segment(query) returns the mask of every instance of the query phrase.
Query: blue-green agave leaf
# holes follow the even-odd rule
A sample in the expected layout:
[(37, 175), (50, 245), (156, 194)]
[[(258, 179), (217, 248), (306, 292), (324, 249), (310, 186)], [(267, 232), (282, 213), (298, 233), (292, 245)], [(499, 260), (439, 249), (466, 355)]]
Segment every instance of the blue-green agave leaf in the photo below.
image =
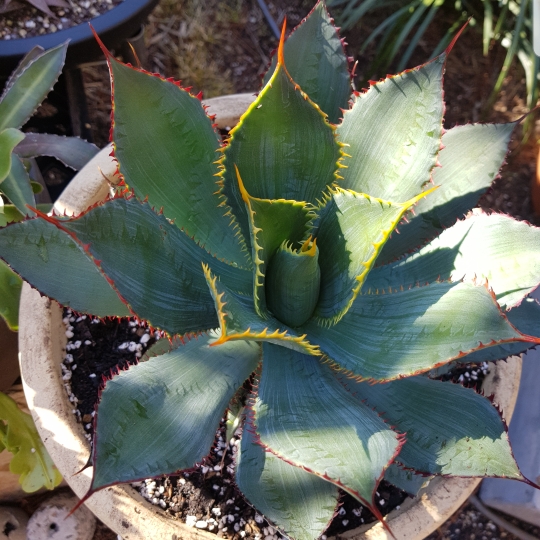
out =
[(231, 217), (226, 215), (227, 209), (221, 206), (215, 176), (218, 172), (216, 161), (219, 157), (220, 139), (205, 111), (200, 100), (173, 82), (133, 68), (118, 61), (108, 55), (114, 91), (113, 143), (120, 170), (127, 184), (141, 200), (147, 197), (150, 205), (158, 209), (162, 208), (164, 215), (191, 236), (208, 251), (218, 258), (240, 267), (250, 267), (249, 255), (240, 234), (236, 234), (231, 224)]
[(480, 197), (492, 183), (504, 161), (509, 141), (517, 122), (505, 124), (475, 124), (455, 127), (444, 133), (442, 140), (443, 147), (438, 156), (439, 164), (433, 171), (433, 183), (441, 188), (428, 197), (419, 201), (412, 212), (407, 213), (407, 223), (399, 224), (399, 233), (391, 236), (377, 260), (377, 265), (384, 264), (412, 251), (425, 244), (460, 219), (477, 204)]
[(79, 217), (61, 221), (60, 226), (74, 235), (83, 244), (94, 259), (98, 260), (101, 269), (136, 314), (153, 325), (173, 334), (216, 328), (218, 323), (213, 304), (201, 266), (201, 262), (214, 265), (225, 273), (225, 278), (231, 277), (232, 285), (243, 286), (243, 292), (249, 293), (251, 286), (251, 273), (225, 264), (212, 257), (181, 230), (174, 226), (162, 215), (157, 214), (147, 205), (134, 198), (127, 199), (118, 198), (96, 207)]
[(44, 294), (79, 312), (90, 313), (101, 317), (108, 316), (129, 316), (129, 311), (94, 263), (71, 237), (48, 221), (36, 218), (10, 225), (0, 230), (0, 257), (10, 264), (13, 270)]
[(332, 360), (336, 369), (346, 370), (360, 379), (377, 380), (388, 380), (413, 375), (450, 362), (478, 349), (506, 342), (524, 342), (531, 346), (540, 339), (522, 334), (510, 325), (487, 288), (466, 283), (436, 282), (426, 286), (407, 289), (360, 295), (347, 313), (339, 323), (329, 328), (318, 325), (314, 320), (298, 329), (306, 332), (309, 342), (320, 346), (321, 352)]
[(421, 488), (425, 486), (429, 482), (429, 478), (424, 475), (417, 474), (413, 471), (404, 469), (395, 463), (394, 463), (386, 469), (384, 479), (391, 484), (404, 491), (411, 496), (416, 496)]
[[(314, 102), (327, 114), (330, 122), (336, 124), (343, 115), (342, 109), (348, 109), (348, 101), (352, 91), (350, 74), (348, 68), (348, 59), (337, 30), (322, 1), (319, 0), (307, 17), (298, 25), (285, 41), (284, 48), (285, 63), (292, 78), (310, 98)], [(268, 83), (277, 65), (277, 55), (274, 55), (269, 69), (264, 78), (264, 84)]]
[(387, 467), (399, 450), (400, 444), (399, 436), (371, 409), (357, 400), (338, 382), (331, 370), (317, 359), (286, 348), (263, 343), (263, 365), (257, 394), (254, 400), (254, 424), (261, 443), (280, 458), (320, 476), (340, 487), (377, 512), (372, 503), (374, 492)]
[(289, 537), (298, 540), (311, 540), (320, 536), (325, 530), (334, 514), (337, 503), (338, 491), (337, 487), (319, 477), (289, 463), (277, 457), (255, 442), (255, 437), (250, 426), (245, 426), (242, 437), (240, 450), (237, 460), (236, 481), (238, 486), (247, 499), (269, 520)]
[(341, 187), (386, 200), (405, 201), (417, 195), (430, 179), (440, 148), (444, 107), (442, 87), (442, 78), (446, 56), (444, 52), (431, 62), (373, 84), (369, 90), (356, 96), (352, 108), (345, 115), (337, 130), (339, 140), (349, 146), (345, 150), (350, 157), (344, 159), (343, 163), (347, 168), (340, 171), (344, 179), (339, 183)]
[(0, 185), (0, 190), (23, 215), (34, 215), (34, 212), (28, 208), (28, 206), (35, 207), (35, 199), (28, 173), (21, 159), (16, 154), (11, 154), (11, 167), (8, 173)]
[(90, 493), (104, 486), (165, 474), (192, 467), (208, 454), (227, 405), (237, 390), (256, 368), (260, 358), (260, 347), (254, 343), (242, 342), (227, 343), (220, 347), (209, 347), (210, 336), (188, 340), (170, 352), (150, 359), (119, 373), (107, 382), (101, 396), (96, 425), (96, 440), (93, 452), (94, 471)]
[(525, 222), (519, 222), (507, 216), (495, 214), (489, 215), (477, 213), (443, 231), (441, 235), (412, 255), (390, 264), (373, 269), (366, 281), (365, 287), (373, 290), (393, 288), (401, 285), (406, 286), (442, 279), (487, 281), (489, 286), (494, 292), (500, 305), (507, 309), (517, 304), (529, 293), (536, 288), (540, 280), (540, 229)]
[(430, 379), (426, 377), (412, 377), (383, 384), (371, 384), (343, 381), (355, 396), (381, 412), (383, 417), (397, 430), (406, 434), (406, 438), (397, 460), (405, 466), (424, 473), (465, 477), (505, 477), (524, 480), (513, 457), (508, 439), (506, 426), (499, 413), (488, 398), (458, 384)]

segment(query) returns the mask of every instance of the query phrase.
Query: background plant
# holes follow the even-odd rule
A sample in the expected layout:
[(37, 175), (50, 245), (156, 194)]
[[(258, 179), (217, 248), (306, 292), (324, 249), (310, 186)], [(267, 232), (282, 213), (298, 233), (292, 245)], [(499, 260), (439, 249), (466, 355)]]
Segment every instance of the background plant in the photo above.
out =
[(223, 145), (199, 100), (177, 84), (118, 62), (106, 51), (114, 84), (113, 141), (127, 190), (75, 217), (41, 215), (0, 229), (0, 254), (33, 285), (71, 309), (103, 317), (135, 315), (169, 334), (171, 341), (158, 342), (143, 362), (117, 374), (105, 385), (98, 408), (92, 482), (87, 496), (106, 486), (174, 472), (204, 461), (226, 410), (237, 402), (246, 380), (249, 390), (236, 482), (248, 499), (287, 535), (305, 539), (319, 536), (334, 513), (339, 486), (380, 515), (373, 501), (381, 477), (414, 494), (425, 476), (504, 476), (525, 481), (512, 457), (503, 420), (487, 398), (465, 387), (425, 377), (436, 367), (464, 361), (493, 361), (536, 345), (540, 305), (526, 296), (540, 283), (539, 229), (503, 216), (470, 211), (498, 173), (515, 123), (460, 126), (444, 131), (442, 78), (448, 51), (424, 65), (373, 84), (368, 92), (351, 94), (347, 55), (323, 4), (319, 2), (306, 21), (281, 46), (263, 89)]
[(527, 97), (527, 105), (529, 109), (534, 108), (538, 99), (538, 75), (540, 67), (540, 60), (534, 53), (532, 45), (532, 19), (533, 2), (529, 0), (460, 0), (456, 1), (434, 0), (331, 0), (328, 5), (341, 8), (337, 13), (337, 20), (344, 30), (361, 25), (365, 16), (377, 10), (386, 10), (389, 14), (365, 39), (361, 53), (372, 43), (377, 43), (375, 58), (366, 71), (366, 79), (387, 73), (391, 66), (400, 71), (409, 66), (409, 62), (420, 41), (437, 16), (446, 15), (454, 17), (454, 21), (433, 51), (432, 56), (440, 54), (470, 17), (470, 27), (478, 30), (482, 33), (483, 54), (487, 56), (493, 44), (497, 42), (507, 49), (506, 57), (484, 107), (485, 112), (490, 109), (497, 97), (512, 65), (517, 59), (523, 68), (526, 77)]
[[(98, 151), (97, 147), (79, 138), (68, 138), (50, 134), (24, 133), (21, 129), (38, 108), (60, 76), (64, 63), (68, 43), (64, 44), (45, 52), (41, 47), (34, 47), (21, 61), (6, 83), (0, 99), (0, 226), (23, 219), (23, 216), (34, 214), (27, 208), (36, 206), (34, 194), (42, 189), (40, 184), (31, 178), (32, 161), (35, 157), (45, 155), (55, 157), (71, 168), (78, 170)], [(0, 260), (0, 314), (6, 321), (11, 329), (16, 330), (18, 326), (18, 306), (22, 281)], [(50, 206), (41, 208), (48, 211)]]

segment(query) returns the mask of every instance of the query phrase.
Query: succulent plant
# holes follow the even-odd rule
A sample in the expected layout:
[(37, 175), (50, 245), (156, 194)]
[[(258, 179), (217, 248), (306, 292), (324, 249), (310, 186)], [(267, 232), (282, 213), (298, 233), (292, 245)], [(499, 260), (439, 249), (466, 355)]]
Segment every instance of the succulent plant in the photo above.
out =
[(524, 478), (512, 456), (503, 419), (489, 398), (457, 384), (429, 378), (433, 369), (466, 361), (493, 361), (538, 345), (540, 305), (526, 296), (540, 283), (540, 229), (504, 216), (471, 210), (499, 172), (515, 124), (458, 126), (445, 132), (442, 80), (448, 50), (424, 65), (378, 82), (352, 96), (348, 61), (340, 37), (321, 1), (285, 42), (283, 37), (265, 85), (223, 145), (199, 98), (176, 83), (117, 61), (106, 51), (113, 82), (113, 143), (125, 189), (78, 216), (43, 215), (0, 229), (0, 255), (35, 288), (74, 310), (102, 317), (135, 315), (171, 338), (159, 341), (141, 362), (111, 377), (103, 387), (96, 415), (92, 482), (87, 497), (103, 487), (192, 468), (206, 459), (226, 410), (247, 387), (246, 418), (237, 462), (236, 481), (248, 500), (285, 534), (300, 539), (318, 537), (333, 515), (340, 487), (381, 516), (372, 499), (382, 477), (412, 493), (425, 475)]
[[(33, 158), (45, 155), (55, 157), (73, 169), (80, 169), (99, 150), (96, 146), (76, 137), (69, 138), (51, 134), (23, 133), (22, 128), (41, 104), (60, 76), (64, 63), (68, 42), (46, 51), (38, 46), (29, 51), (23, 58), (6, 83), (0, 99), (0, 227), (9, 222), (22, 219), (24, 215), (33, 213), (28, 206), (35, 206), (34, 191), (39, 192), (41, 187), (30, 172)], [(20, 291), (22, 283), (19, 277), (0, 261), (0, 317), (4, 318), (11, 329), (16, 330), (18, 326), (18, 310)]]

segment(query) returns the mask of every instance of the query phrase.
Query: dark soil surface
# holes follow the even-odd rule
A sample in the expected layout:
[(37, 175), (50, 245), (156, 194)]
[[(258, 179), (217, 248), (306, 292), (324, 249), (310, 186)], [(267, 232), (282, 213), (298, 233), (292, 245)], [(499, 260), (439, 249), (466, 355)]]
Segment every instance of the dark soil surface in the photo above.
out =
[(12, 0), (9, 5), (10, 10), (4, 13), (1, 12), (5, 0), (0, 1), (0, 39), (9, 40), (31, 37), (52, 33), (75, 26), (82, 23), (87, 22), (111, 9), (123, 1), (121, 0), (82, 0), (63, 2), (65, 5), (61, 7), (51, 6), (48, 14), (34, 7), (24, 0)]

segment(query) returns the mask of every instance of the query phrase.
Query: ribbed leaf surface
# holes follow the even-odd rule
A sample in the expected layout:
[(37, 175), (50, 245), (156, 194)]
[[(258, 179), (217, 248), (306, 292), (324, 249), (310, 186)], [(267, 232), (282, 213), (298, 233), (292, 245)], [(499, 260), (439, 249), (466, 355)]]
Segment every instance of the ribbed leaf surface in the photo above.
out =
[(406, 441), (397, 459), (403, 465), (425, 473), (469, 477), (482, 477), (491, 476), (523, 479), (512, 454), (507, 435), (507, 430), (497, 410), (487, 398), (458, 384), (433, 380), (426, 377), (413, 377), (380, 384), (359, 383), (344, 381), (356, 397), (382, 413), (383, 417), (400, 432), (406, 433)]
[(253, 263), (254, 267), (253, 274), (253, 295), (256, 312), (265, 317), (266, 308), (265, 277), (268, 264), (272, 257), (283, 242), (287, 241), (299, 248), (298, 243), (305, 239), (305, 234), (308, 229), (308, 225), (313, 215), (306, 203), (281, 199), (277, 200), (258, 199), (250, 196), (241, 184), (242, 195), (248, 210), (248, 214)]
[(0, 99), (0, 131), (8, 127), (19, 128), (25, 124), (50, 91), (60, 75), (64, 62), (68, 44), (67, 42), (41, 54), (32, 60), (23, 70), (18, 72), (17, 78), (10, 81), (10, 85)]
[(201, 266), (202, 261), (224, 272), (224, 279), (231, 278), (230, 284), (242, 286), (247, 294), (251, 287), (251, 273), (225, 264), (213, 258), (182, 231), (169, 223), (165, 217), (154, 212), (148, 204), (142, 204), (133, 199), (115, 199), (95, 208), (78, 218), (62, 222), (62, 226), (75, 234), (82, 244), (89, 244), (89, 252), (100, 262), (102, 270), (113, 281), (116, 288), (138, 316), (148, 321), (153, 325), (174, 334), (216, 328), (218, 323), (213, 304)]
[(244, 340), (277, 343), (284, 347), (288, 347), (307, 354), (314, 355), (320, 354), (319, 349), (310, 344), (302, 334), (292, 329), (269, 315), (264, 319), (257, 314), (252, 298), (235, 294), (218, 280), (218, 276), (214, 277), (206, 265), (204, 269), (206, 279), (215, 305), (215, 310), (218, 315), (221, 334), (215, 345), (234, 340)]
[(23, 222), (16, 223), (0, 230), (0, 256), (9, 263), (11, 267), (33, 286), (46, 295), (79, 312), (90, 313), (101, 317), (108, 316), (129, 316), (129, 311), (89, 257), (85, 255), (73, 239), (51, 223), (40, 219), (34, 219)]
[[(540, 338), (540, 305), (534, 298), (525, 298), (520, 305), (513, 308), (509, 311), (505, 313), (508, 319), (517, 329), (523, 333)], [(477, 363), (504, 359), (510, 356), (521, 354), (536, 344), (532, 343), (519, 342), (491, 347), (478, 351), (474, 352), (463, 359), (463, 361)]]
[(439, 278), (456, 280), (467, 279), (488, 280), (489, 285), (494, 291), (501, 306), (507, 308), (517, 304), (527, 294), (535, 288), (540, 280), (540, 229), (525, 222), (518, 222), (508, 216), (477, 214), (456, 224), (442, 232), (440, 236), (412, 255), (404, 259), (382, 267), (373, 269), (367, 279), (365, 287), (375, 289), (388, 289), (388, 287), (406, 286), (433, 281)]
[(324, 328), (311, 321), (299, 329), (306, 332), (308, 341), (316, 344), (340, 367), (347, 370), (364, 379), (385, 380), (406, 376), (425, 371), (446, 363), (478, 348), (489, 345), (492, 341), (526, 341), (527, 339), (509, 325), (487, 288), (466, 283), (451, 283), (443, 282), (386, 294), (361, 294), (346, 315), (336, 326)]
[(241, 237), (235, 236), (229, 217), (224, 216), (227, 208), (221, 207), (216, 180), (219, 139), (199, 100), (174, 83), (129, 67), (111, 58), (110, 63), (114, 87), (114, 110), (113, 137), (116, 155), (126, 182), (141, 200), (148, 196), (149, 204), (158, 209), (163, 208), (164, 215), (194, 238), (210, 252), (220, 258), (242, 267), (250, 265)]
[(338, 381), (328, 367), (320, 364), (318, 359), (270, 344), (263, 344), (263, 367), (255, 404), (255, 427), (262, 443), (283, 459), (325, 478), (337, 485), (364, 503), (371, 506), (372, 496), (385, 469), (399, 449), (398, 436), (379, 417), (377, 413), (354, 398)]
[(384, 199), (404, 201), (418, 194), (429, 179), (431, 170), (435, 165), (440, 146), (442, 131), (443, 103), (442, 80), (445, 58), (445, 53), (425, 65), (386, 79), (373, 85), (367, 92), (356, 97), (352, 109), (345, 113), (342, 124), (338, 128), (338, 137), (340, 141), (349, 145), (345, 152), (353, 157), (344, 159), (344, 163), (348, 168), (341, 172), (344, 178), (340, 183), (341, 187)]
[(441, 187), (430, 196), (418, 202), (414, 209), (414, 215), (408, 214), (409, 223), (402, 223), (399, 227), (399, 234), (393, 234), (383, 249), (377, 261), (378, 265), (391, 261), (423, 245), (439, 234), (443, 229), (452, 225), (476, 205), (480, 197), (492, 183), (503, 163), (511, 135), (516, 125), (516, 122), (505, 124), (480, 124), (457, 126), (444, 133), (442, 140), (443, 148), (437, 157), (441, 166), (433, 169), (433, 183)]
[(35, 199), (30, 182), (30, 178), (20, 158), (16, 154), (11, 154), (11, 167), (7, 175), (0, 185), (0, 190), (19, 211), (24, 215), (34, 215), (32, 211), (26, 206), (29, 205), (35, 208)]
[[(315, 7), (285, 41), (284, 50), (285, 63), (292, 78), (310, 98), (314, 102), (328, 115), (328, 120), (336, 124), (343, 115), (341, 109), (347, 109), (349, 98), (351, 94), (351, 80), (348, 68), (348, 60), (338, 33), (322, 1), (319, 1)], [(277, 55), (274, 55), (270, 68), (264, 78), (264, 84), (268, 82), (277, 65)]]
[(170, 473), (191, 467), (209, 453), (215, 434), (228, 403), (238, 388), (256, 368), (260, 358), (260, 348), (255, 344), (243, 342), (228, 343), (220, 347), (209, 347), (209, 336), (204, 336), (181, 345), (170, 353), (155, 357), (121, 372), (107, 382), (100, 401), (96, 429), (96, 440), (93, 457), (95, 465), (91, 491), (108, 485)]
[(345, 314), (358, 294), (383, 245), (405, 212), (418, 199), (415, 198), (403, 204), (392, 203), (350, 191), (345, 191), (338, 188), (333, 192), (321, 212), (318, 224), (317, 241), (320, 252), (321, 284), (319, 300), (314, 315), (322, 324), (334, 324)]
[(335, 131), (326, 121), (320, 110), (296, 87), (281, 66), (274, 73), (271, 79), (231, 133), (232, 137), (225, 151), (223, 183), (223, 192), (237, 219), (245, 238), (249, 236), (248, 215), (238, 186), (234, 165), (238, 167), (247, 192), (253, 197), (265, 199), (284, 199), (309, 202), (315, 204), (325, 188), (335, 181), (334, 174), (338, 167), (337, 162), (341, 155), (340, 148), (335, 137)]
[(322, 534), (333, 516), (337, 503), (338, 491), (336, 486), (315, 475), (311, 474), (280, 459), (255, 442), (254, 437), (247, 425), (243, 433), (240, 451), (237, 460), (236, 482), (243, 494), (272, 523), (284, 532), (287, 536), (296, 540), (312, 540)]

